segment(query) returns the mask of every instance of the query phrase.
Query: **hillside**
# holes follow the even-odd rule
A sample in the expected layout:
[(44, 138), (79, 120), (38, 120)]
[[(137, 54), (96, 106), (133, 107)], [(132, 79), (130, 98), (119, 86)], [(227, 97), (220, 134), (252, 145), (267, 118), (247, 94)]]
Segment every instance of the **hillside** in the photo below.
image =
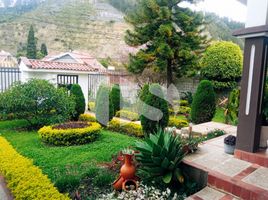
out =
[(119, 60), (126, 59), (128, 54), (132, 49), (125, 44), (123, 39), (125, 31), (129, 28), (123, 19), (123, 14), (107, 3), (96, 0), (87, 1), (81, 0), (72, 1), (74, 0), (47, 0), (35, 8), (27, 12), (13, 16), (13, 17), (1, 23), (0, 20), (0, 48), (15, 54), (20, 50), (24, 49), (27, 38), (29, 28), (32, 23), (34, 26), (38, 40), (38, 47), (42, 42), (46, 43), (50, 52), (59, 52), (73, 50), (86, 51), (100, 59), (110, 57)]

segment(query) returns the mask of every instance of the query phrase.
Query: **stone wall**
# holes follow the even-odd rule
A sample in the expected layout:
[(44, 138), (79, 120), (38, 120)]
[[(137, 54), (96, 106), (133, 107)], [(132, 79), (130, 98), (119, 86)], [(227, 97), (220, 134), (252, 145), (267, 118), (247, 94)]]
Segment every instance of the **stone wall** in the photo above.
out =
[(196, 90), (200, 81), (198, 78), (182, 78), (177, 80), (175, 86), (176, 84), (176, 88), (177, 88), (179, 93), (187, 92), (189, 91), (193, 93), (195, 93)]

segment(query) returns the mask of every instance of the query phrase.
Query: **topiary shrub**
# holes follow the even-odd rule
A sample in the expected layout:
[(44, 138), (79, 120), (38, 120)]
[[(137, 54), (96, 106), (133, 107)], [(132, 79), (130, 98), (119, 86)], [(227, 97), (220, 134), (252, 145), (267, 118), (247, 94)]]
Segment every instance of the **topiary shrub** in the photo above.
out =
[(206, 80), (202, 80), (204, 81), (201, 81), (194, 96), (191, 112), (191, 119), (195, 124), (203, 123), (211, 121), (214, 116), (216, 109), (216, 96), (211, 82)]
[(102, 85), (101, 85), (97, 93), (96, 104), (96, 118), (98, 122), (104, 126), (107, 126), (108, 122), (113, 118), (114, 114), (114, 110), (110, 94), (110, 89), (108, 86)]
[(142, 111), (143, 105), (147, 96), (149, 93), (149, 84), (145, 84), (142, 88), (140, 92), (139, 93), (139, 99), (137, 107), (138, 107), (137, 110), (138, 110), (138, 114), (141, 115)]
[(145, 100), (145, 105), (143, 107), (141, 118), (141, 122), (143, 129), (143, 130), (146, 134), (155, 133), (157, 132), (157, 129), (163, 129), (167, 127), (169, 120), (169, 109), (167, 101), (164, 98), (164, 94), (160, 85), (158, 84), (152, 84), (150, 87), (150, 91), (147, 96)]
[(240, 79), (242, 74), (242, 62), (243, 58), (241, 49), (238, 45), (231, 42), (223, 41), (214, 43), (209, 47), (208, 47), (201, 61), (202, 68), (201, 75), (203, 78), (211, 81), (216, 91), (224, 91), (233, 89), (236, 86)]
[(79, 116), (85, 112), (85, 98), (81, 88), (80, 86), (81, 85), (76, 84), (72, 85), (72, 86), (70, 90), (70, 93), (74, 98), (76, 104), (75, 106), (75, 110), (76, 112), (74, 116), (73, 117), (74, 120), (78, 120)]
[(88, 102), (88, 110), (92, 112), (95, 112), (95, 106), (96, 108), (95, 103), (96, 102)]
[(118, 84), (114, 84), (116, 85), (113, 85), (110, 96), (111, 96), (111, 100), (113, 105), (114, 110), (114, 114), (115, 116), (116, 112), (120, 110), (123, 105), (122, 106), (123, 102), (123, 98), (121, 92), (120, 86)]

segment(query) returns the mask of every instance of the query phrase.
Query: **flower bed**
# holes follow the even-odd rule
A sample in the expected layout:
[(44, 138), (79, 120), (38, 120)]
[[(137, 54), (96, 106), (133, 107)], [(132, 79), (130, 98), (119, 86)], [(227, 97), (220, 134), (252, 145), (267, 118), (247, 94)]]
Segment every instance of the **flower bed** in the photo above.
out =
[[(80, 145), (95, 141), (99, 134), (101, 129), (101, 125), (97, 123), (93, 122), (85, 123), (87, 122), (70, 122), (72, 123), (68, 123), (54, 126), (46, 126), (40, 129), (38, 132), (43, 142), (57, 146), (63, 146)], [(77, 128), (77, 127), (81, 127), (82, 128)]]
[(58, 192), (51, 182), (47, 177), (48, 176), (43, 175), (41, 170), (37, 167), (33, 165), (32, 161), (18, 154), (8, 142), (7, 140), (0, 136), (0, 173), (3, 174), (8, 184), (7, 186), (11, 191), (16, 200), (23, 200), (27, 199), (36, 200), (42, 199), (43, 200), (69, 200), (68, 196), (62, 194)]
[(115, 116), (120, 118), (124, 118), (129, 120), (132, 121), (138, 121), (139, 119), (139, 115), (137, 113), (126, 110), (121, 110), (115, 113), (117, 114)]
[(122, 122), (121, 121), (117, 119), (112, 119), (108, 124), (107, 129), (113, 131), (117, 132), (124, 133), (131, 136), (142, 137), (144, 136), (144, 134), (142, 130), (142, 126), (139, 124), (138, 124), (131, 122), (130, 123)]

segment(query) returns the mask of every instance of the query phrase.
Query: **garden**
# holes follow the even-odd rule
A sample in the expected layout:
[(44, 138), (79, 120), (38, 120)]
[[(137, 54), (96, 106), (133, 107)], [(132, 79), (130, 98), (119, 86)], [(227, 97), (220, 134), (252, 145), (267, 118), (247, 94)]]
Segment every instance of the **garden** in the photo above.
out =
[[(54, 200), (61, 199), (138, 199), (184, 199), (201, 189), (192, 177), (183, 161), (187, 155), (195, 153), (199, 144), (207, 140), (224, 135), (224, 131), (216, 130), (211, 132), (204, 136), (198, 136), (191, 134), (191, 127), (187, 135), (180, 134), (181, 129), (197, 124), (213, 121), (236, 125), (238, 121), (239, 95), (239, 83), (242, 71), (242, 53), (239, 46), (231, 42), (213, 42), (205, 49), (201, 48), (204, 38), (197, 34), (203, 18), (197, 14), (195, 20), (191, 20), (194, 14), (186, 10), (184, 16), (175, 16), (189, 22), (180, 24), (187, 33), (183, 35), (179, 32), (172, 22), (154, 26), (148, 25), (148, 19), (144, 19), (146, 26), (139, 27), (141, 17), (151, 18), (151, 12), (162, 19), (167, 17), (169, 12), (174, 10), (161, 5), (152, 6), (141, 0), (144, 11), (141, 16), (128, 15), (125, 19), (135, 27), (134, 33), (128, 31), (126, 35), (126, 42), (130, 45), (134, 46), (147, 44), (149, 48), (141, 49), (135, 56), (131, 55), (127, 70), (137, 75), (147, 68), (150, 74), (167, 74), (165, 84), (150, 79), (141, 85), (138, 95), (134, 101), (129, 101), (122, 96), (120, 85), (101, 84), (98, 89), (96, 98), (91, 98), (87, 106), (81, 87), (77, 84), (58, 87), (45, 80), (33, 79), (23, 83), (19, 82), (0, 95), (0, 174), (4, 177), (8, 187), (15, 199), (21, 200), (30, 199)], [(194, 94), (190, 91), (177, 95), (170, 92), (169, 88), (174, 81), (174, 76), (178, 77), (187, 76), (198, 76), (200, 82)], [(201, 49), (205, 51), (200, 58), (197, 52)], [(233, 143), (234, 138), (227, 138), (226, 143)], [(162, 7), (159, 12), (153, 9), (158, 7)], [(192, 41), (189, 45), (182, 41)], [(151, 39), (153, 31), (156, 35)], [(192, 69), (196, 65), (199, 69)]]

